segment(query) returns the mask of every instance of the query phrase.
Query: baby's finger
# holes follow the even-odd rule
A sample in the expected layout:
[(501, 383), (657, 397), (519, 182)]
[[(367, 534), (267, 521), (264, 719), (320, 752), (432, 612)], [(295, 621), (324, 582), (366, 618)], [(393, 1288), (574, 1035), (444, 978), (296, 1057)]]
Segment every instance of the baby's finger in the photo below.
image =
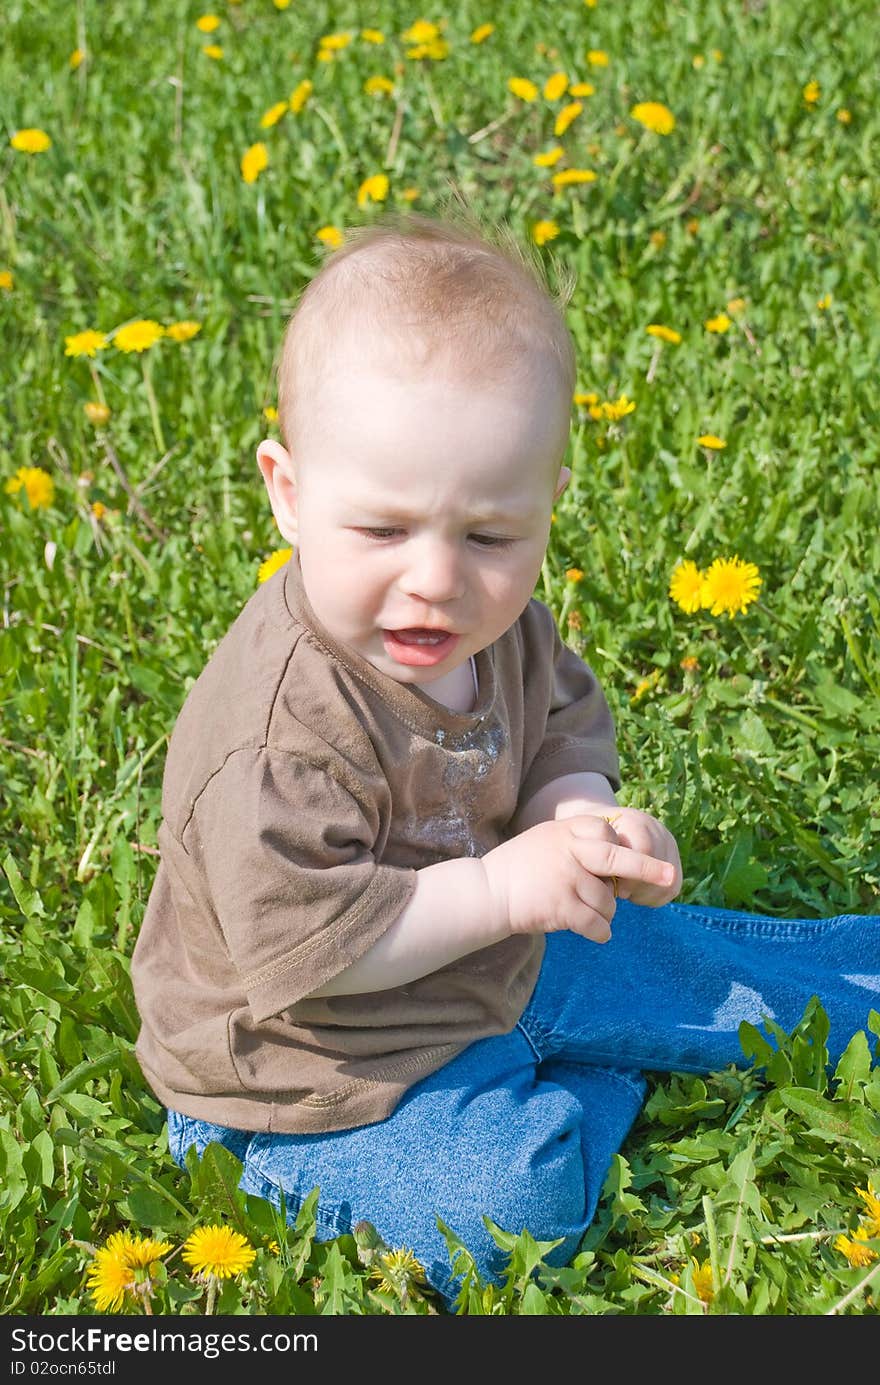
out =
[(603, 841), (578, 839), (574, 848), (576, 857), (584, 868), (592, 873), (608, 878), (612, 877), (646, 883), (661, 887), (670, 887), (676, 879), (676, 868), (668, 862), (624, 846)]

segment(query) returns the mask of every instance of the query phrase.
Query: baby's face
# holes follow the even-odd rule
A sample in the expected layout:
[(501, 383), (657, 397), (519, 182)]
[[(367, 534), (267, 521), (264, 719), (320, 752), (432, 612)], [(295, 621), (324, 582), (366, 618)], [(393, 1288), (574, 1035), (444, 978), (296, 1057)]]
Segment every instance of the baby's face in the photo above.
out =
[(315, 400), (316, 426), (308, 432), (294, 466), (297, 475), (295, 533), (306, 594), (320, 621), (337, 640), (397, 681), (427, 688), (498, 638), (518, 618), (534, 592), (547, 542), (553, 503), (568, 476), (560, 470), (569, 432), (570, 402), (535, 366), (500, 386), (452, 382), (443, 378), (396, 377), (374, 362), (349, 354)]

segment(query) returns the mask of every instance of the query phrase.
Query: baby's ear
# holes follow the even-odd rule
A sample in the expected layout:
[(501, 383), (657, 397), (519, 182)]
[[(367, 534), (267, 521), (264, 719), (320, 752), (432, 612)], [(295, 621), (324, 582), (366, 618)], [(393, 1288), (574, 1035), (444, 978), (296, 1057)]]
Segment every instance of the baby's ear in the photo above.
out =
[(298, 529), (297, 522), (297, 496), (295, 472), (290, 454), (276, 439), (265, 439), (258, 446), (256, 452), (257, 462), (266, 486), (275, 520), (280, 533), (291, 544), (296, 546)]

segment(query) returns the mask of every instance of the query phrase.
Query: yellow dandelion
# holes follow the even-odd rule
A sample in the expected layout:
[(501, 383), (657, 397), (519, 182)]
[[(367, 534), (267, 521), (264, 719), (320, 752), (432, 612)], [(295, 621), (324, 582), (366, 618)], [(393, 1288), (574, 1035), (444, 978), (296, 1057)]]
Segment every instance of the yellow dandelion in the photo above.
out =
[(679, 666), (684, 672), (689, 673), (697, 671), (699, 667), (699, 660), (697, 656), (691, 655), (686, 655), (679, 662)]
[(111, 1311), (116, 1312), (121, 1308), (127, 1294), (133, 1292), (136, 1284), (134, 1267), (129, 1263), (125, 1255), (125, 1249), (130, 1238), (127, 1233), (116, 1233), (109, 1238), (105, 1246), (97, 1250), (87, 1275), (86, 1283), (99, 1312)]
[(508, 79), (507, 86), (512, 95), (526, 102), (531, 102), (537, 99), (539, 93), (537, 87), (533, 82), (526, 78), (518, 77), (512, 77)]
[(390, 94), (394, 92), (394, 83), (390, 78), (380, 75), (374, 75), (366, 80), (363, 86), (363, 90), (367, 95)]
[(412, 1251), (407, 1248), (402, 1248), (379, 1254), (370, 1272), (371, 1279), (378, 1284), (381, 1289), (391, 1293), (401, 1293), (425, 1282), (425, 1274), (423, 1268)]
[(384, 44), (385, 37), (382, 31), (372, 28), (365, 28), (360, 31), (360, 38), (366, 42), (376, 45)]
[(716, 558), (705, 573), (702, 596), (703, 606), (715, 616), (726, 614), (732, 617), (738, 613), (743, 613), (751, 603), (757, 600), (762, 580), (757, 566), (735, 555), (731, 558)]
[(249, 147), (242, 156), (240, 163), (241, 176), (246, 183), (253, 183), (259, 175), (269, 165), (268, 151), (265, 143), (257, 142)]
[(54, 496), (54, 483), (50, 475), (41, 467), (20, 467), (14, 476), (6, 481), (4, 489), (7, 494), (16, 494), (24, 489), (30, 509), (48, 508), (52, 503)]
[(90, 510), (92, 515), (96, 521), (101, 522), (104, 518), (107, 512), (107, 506), (102, 502), (96, 501), (91, 504)]
[(370, 176), (362, 182), (357, 194), (357, 204), (361, 209), (369, 202), (383, 202), (387, 197), (389, 189), (389, 180), (386, 174), (376, 174)]
[(313, 89), (313, 83), (308, 79), (304, 79), (298, 85), (292, 93), (289, 102), (291, 111), (295, 114), (300, 113), (307, 101)]
[(196, 26), (199, 31), (205, 34), (209, 34), (214, 32), (220, 27), (221, 19), (215, 14), (208, 14), (201, 15), (196, 21)]
[(215, 44), (202, 46), (202, 53), (206, 56), (215, 61), (219, 61), (223, 59), (224, 53), (222, 46)]
[(735, 316), (745, 311), (746, 306), (746, 300), (741, 297), (735, 297), (727, 302), (726, 307), (728, 313)]
[(102, 349), (109, 343), (105, 333), (92, 329), (88, 329), (65, 337), (65, 355), (73, 357), (86, 356), (93, 358), (98, 350)]
[(557, 188), (574, 185), (592, 183), (597, 179), (597, 175), (593, 170), (573, 168), (559, 171), (552, 176), (553, 186)]
[(183, 320), (171, 324), (165, 328), (165, 334), (177, 343), (183, 343), (195, 337), (201, 331), (201, 323), (191, 320)]
[(870, 1182), (867, 1189), (856, 1189), (857, 1194), (864, 1203), (868, 1214), (863, 1218), (862, 1227), (872, 1239), (880, 1236), (880, 1197)]
[(353, 38), (353, 33), (347, 32), (337, 32), (326, 35), (320, 38), (319, 42), (322, 49), (334, 52), (341, 51), (351, 43)]
[[(285, 11), (289, 6), (292, 0), (273, 0), (273, 3), (276, 9), (280, 11)], [(240, 0), (234, 0), (234, 3), (240, 3)]]
[(16, 151), (31, 154), (46, 152), (51, 146), (52, 140), (46, 132), (38, 128), (26, 128), (17, 131), (11, 136), (10, 143)]
[(533, 156), (533, 163), (539, 167), (553, 167), (564, 154), (562, 146), (556, 145), (550, 149), (539, 153)]
[(344, 242), (344, 234), (338, 227), (328, 224), (318, 229), (315, 234), (317, 239), (332, 249), (338, 248)]
[(71, 70), (77, 70), (85, 59), (86, 55), (85, 50), (78, 47), (70, 55), (68, 62)]
[(588, 97), (595, 94), (596, 87), (591, 83), (583, 81), (572, 85), (569, 90), (569, 94), (575, 97)]
[(668, 595), (686, 614), (692, 614), (701, 609), (703, 592), (703, 574), (692, 560), (685, 560), (678, 563), (672, 573), (669, 584)]
[(713, 60), (718, 63), (722, 62), (724, 56), (722, 50), (714, 48), (710, 50)]
[(818, 299), (816, 305), (818, 309), (824, 311), (831, 307), (832, 297), (831, 293), (827, 293)]
[(698, 53), (693, 55), (692, 60), (692, 65), (695, 70), (701, 70), (705, 65), (705, 59), (704, 55)]
[(607, 67), (609, 64), (609, 57), (606, 51), (598, 49), (592, 49), (587, 52), (586, 57), (587, 61), (591, 66), (600, 67)]
[(732, 324), (732, 318), (725, 312), (720, 312), (715, 316), (705, 321), (704, 324), (705, 329), (711, 333), (718, 334), (723, 334), (728, 331)]
[(271, 405), (268, 405), (263, 408), (263, 417), (269, 422), (277, 422), (278, 418), (278, 411), (276, 407)]
[(809, 108), (817, 104), (821, 95), (821, 88), (819, 82), (815, 80), (810, 80), (803, 88), (802, 94), (805, 103)]
[(90, 400), (83, 404), (83, 411), (88, 421), (95, 426), (101, 426), (108, 422), (111, 415), (111, 411), (108, 405), (101, 401), (94, 401)]
[(557, 223), (551, 220), (540, 220), (532, 226), (532, 238), (537, 245), (542, 245), (555, 238), (559, 235), (560, 229)]
[(676, 330), (661, 324), (653, 323), (646, 327), (646, 333), (654, 337), (672, 344), (677, 344), (681, 342), (682, 338), (680, 333)]
[(658, 667), (647, 677), (639, 681), (630, 698), (630, 704), (636, 705), (650, 692), (656, 688), (662, 675), (661, 671)]
[(662, 229), (656, 229), (649, 234), (649, 240), (652, 246), (656, 249), (662, 249), (667, 240), (667, 235)]
[(840, 1234), (834, 1241), (834, 1248), (841, 1252), (854, 1268), (865, 1268), (878, 1258), (878, 1253), (865, 1243), (868, 1238), (862, 1230), (858, 1229), (854, 1233), (852, 1238)]
[(275, 103), (265, 111), (260, 120), (260, 126), (265, 129), (273, 127), (277, 124), (290, 108), (290, 104), (288, 100), (283, 100)]
[(545, 83), (543, 90), (543, 95), (546, 100), (551, 101), (558, 100), (566, 91), (568, 87), (568, 79), (567, 74), (561, 71), (552, 73)]
[(663, 136), (670, 134), (675, 127), (676, 121), (674, 114), (666, 105), (660, 102), (650, 101), (638, 103), (633, 106), (630, 112), (631, 116), (648, 130)]
[(429, 44), (440, 38), (440, 30), (438, 26), (431, 22), (419, 19), (400, 35), (406, 43), (415, 44)]
[(182, 1250), (182, 1259), (192, 1267), (195, 1274), (222, 1279), (239, 1275), (248, 1269), (256, 1257), (256, 1252), (242, 1234), (220, 1224), (197, 1228), (187, 1239)]
[(598, 394), (594, 392), (575, 392), (573, 396), (573, 404), (584, 407), (597, 405), (599, 398)]
[(0, 290), (7, 291), (11, 291), (14, 286), (14, 277), (12, 271), (8, 270), (0, 270)]
[(412, 203), (420, 197), (420, 189), (411, 185), (401, 191), (400, 196), (404, 201)]
[(839, 108), (836, 113), (836, 118), (839, 123), (845, 125), (849, 125), (852, 121), (852, 114), (850, 110), (846, 108)]
[(470, 42), (476, 44), (482, 44), (495, 30), (494, 24), (488, 23), (484, 23), (476, 28), (470, 35)]
[(566, 104), (559, 112), (556, 118), (554, 126), (554, 134), (557, 136), (562, 136), (581, 112), (583, 108), (582, 103), (577, 101)]
[(573, 583), (578, 583), (583, 579), (584, 575), (583, 571), (575, 567), (573, 567), (566, 570), (565, 575), (566, 581)]
[(164, 334), (164, 329), (159, 323), (151, 319), (139, 319), (125, 325), (117, 330), (113, 336), (113, 345), (125, 353), (140, 353), (152, 347)]
[(618, 421), (635, 411), (636, 407), (635, 402), (631, 400), (623, 393), (616, 401), (607, 401), (602, 404), (602, 416), (613, 422)]
[(288, 562), (292, 555), (292, 547), (280, 548), (274, 552), (260, 564), (258, 571), (258, 582), (263, 583)]
[(695, 1292), (701, 1301), (708, 1304), (712, 1302), (715, 1294), (712, 1267), (709, 1261), (701, 1263), (692, 1258), (692, 1279)]
[(711, 450), (723, 450), (727, 445), (727, 441), (718, 436), (710, 433), (706, 433), (698, 436), (696, 440), (698, 444)]
[(692, 218), (687, 221), (685, 228), (686, 232), (690, 235), (696, 235), (699, 230), (699, 220), (696, 218)]

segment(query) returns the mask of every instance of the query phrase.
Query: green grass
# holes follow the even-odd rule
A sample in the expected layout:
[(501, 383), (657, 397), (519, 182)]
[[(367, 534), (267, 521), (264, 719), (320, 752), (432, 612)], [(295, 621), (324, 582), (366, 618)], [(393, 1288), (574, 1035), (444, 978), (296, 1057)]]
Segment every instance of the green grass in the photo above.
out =
[[(184, 1173), (168, 1158), (162, 1115), (131, 1053), (137, 1029), (127, 965), (153, 879), (164, 746), (186, 691), (256, 583), (258, 563), (280, 544), (253, 457), (273, 395), (273, 358), (289, 308), (322, 257), (317, 229), (362, 220), (355, 198), (364, 177), (386, 171), (391, 206), (418, 187), (417, 209), (438, 211), (451, 180), (482, 218), (508, 221), (525, 240), (536, 220), (555, 219), (561, 233), (539, 253), (578, 272), (568, 316), (579, 350), (579, 389), (637, 403), (618, 426), (574, 410), (571, 485), (559, 503), (540, 588), (567, 638), (601, 676), (618, 722), (627, 801), (658, 814), (679, 837), (686, 875), (682, 898), (790, 917), (880, 911), (880, 566), (877, 375), (880, 358), (876, 185), (878, 35), (873, 3), (805, 7), (794, 0), (552, 5), (459, 3), (423, 17), (447, 20), (448, 58), (416, 62), (397, 36), (421, 14), (401, 5), (218, 3), (221, 28), (207, 39), (195, 28), (196, 4), (83, 0), (59, 21), (32, 0), (6, 0), (0, 71), (0, 265), (14, 277), (0, 293), (0, 480), (40, 466), (56, 485), (49, 509), (0, 491), (2, 565), (0, 879), (0, 1312), (89, 1314), (88, 1251), (118, 1228), (180, 1240), (209, 1217), (239, 1225), (259, 1251), (251, 1272), (222, 1289), (217, 1311), (380, 1314), (434, 1310), (428, 1298), (378, 1292), (354, 1240), (315, 1244), (308, 1213), (288, 1232), (264, 1205), (235, 1194), (235, 1168), (220, 1150)], [(554, 1272), (526, 1236), (510, 1245), (510, 1280), (502, 1291), (471, 1284), (461, 1311), (508, 1314), (860, 1314), (876, 1312), (880, 1267), (852, 1268), (833, 1243), (865, 1211), (856, 1189), (880, 1188), (880, 1078), (866, 1030), (829, 1080), (820, 1003), (792, 1035), (744, 1036), (758, 1067), (704, 1078), (654, 1077), (645, 1111), (611, 1170), (597, 1219), (571, 1266)], [(738, 555), (761, 569), (760, 601), (733, 619), (683, 613), (666, 595), (676, 561)], [(555, 193), (532, 155), (552, 145), (555, 103), (513, 101), (506, 79), (562, 71), (597, 88), (560, 142), (569, 166), (594, 168), (597, 182)], [(203, 324), (190, 343), (160, 342), (141, 358), (107, 348), (92, 361), (65, 356), (65, 336), (142, 317)], [(205, 1299), (175, 1253), (157, 1290), (156, 1311), (204, 1312)], [(304, 112), (263, 131), (259, 117), (307, 76), (315, 86)], [(671, 136), (645, 134), (628, 113), (641, 100), (663, 100), (678, 119)], [(315, 60), (321, 34), (381, 28), (384, 48), (355, 39), (331, 64)], [(262, 138), (270, 164), (252, 185), (239, 176), (241, 153)], [(7, 141), (26, 126), (46, 129), (53, 147), (29, 157)], [(398, 64), (396, 96), (365, 97), (363, 80)], [(724, 335), (702, 326), (736, 297), (746, 302)], [(695, 1295), (693, 1262), (713, 1267), (712, 1304)], [(104, 428), (89, 424), (82, 405), (102, 395), (113, 413)], [(682, 333), (654, 358), (653, 321)], [(717, 454), (695, 444), (708, 431), (728, 442)], [(482, 46), (467, 37), (488, 19), (497, 30)], [(589, 48), (607, 50), (609, 67), (586, 63)], [(211, 40), (225, 47), (219, 63), (200, 51)], [(821, 84), (814, 107), (802, 95), (808, 80)]]

